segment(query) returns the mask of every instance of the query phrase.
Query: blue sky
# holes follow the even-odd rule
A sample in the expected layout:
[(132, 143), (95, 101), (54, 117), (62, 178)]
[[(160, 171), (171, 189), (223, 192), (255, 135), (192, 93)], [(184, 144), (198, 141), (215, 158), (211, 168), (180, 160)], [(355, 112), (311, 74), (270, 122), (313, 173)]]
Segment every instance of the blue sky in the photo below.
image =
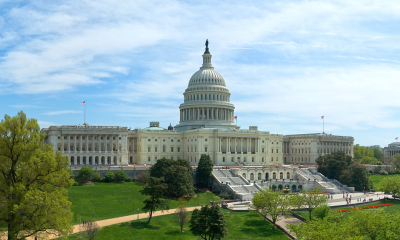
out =
[(71, 125), (83, 123), (83, 108), (79, 102), (86, 100), (87, 122), (93, 125), (127, 126), (133, 128), (147, 127), (150, 121), (159, 121), (163, 127), (179, 124), (179, 104), (183, 102), (183, 93), (191, 76), (201, 65), (205, 39), (209, 39), (214, 67), (224, 78), (231, 95), (231, 101), (236, 107), (235, 113), (238, 117), (238, 125), (245, 129), (255, 124), (262, 130), (283, 134), (313, 133), (322, 131), (321, 115), (325, 115), (325, 132), (337, 135), (355, 136), (355, 144), (387, 146), (400, 134), (400, 43), (400, 2), (386, 0), (300, 1), (94, 1), (34, 1), (0, 0), (0, 114), (16, 115), (22, 109), (29, 117), (38, 119), (42, 128), (52, 125)]

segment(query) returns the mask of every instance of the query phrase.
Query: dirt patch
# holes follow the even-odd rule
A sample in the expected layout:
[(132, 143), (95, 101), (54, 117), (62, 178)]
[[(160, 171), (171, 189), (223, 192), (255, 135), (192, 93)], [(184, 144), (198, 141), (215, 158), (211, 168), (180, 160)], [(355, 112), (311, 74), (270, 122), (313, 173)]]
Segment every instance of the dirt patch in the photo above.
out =
[(207, 188), (197, 188), (199, 191), (204, 192), (212, 192)]

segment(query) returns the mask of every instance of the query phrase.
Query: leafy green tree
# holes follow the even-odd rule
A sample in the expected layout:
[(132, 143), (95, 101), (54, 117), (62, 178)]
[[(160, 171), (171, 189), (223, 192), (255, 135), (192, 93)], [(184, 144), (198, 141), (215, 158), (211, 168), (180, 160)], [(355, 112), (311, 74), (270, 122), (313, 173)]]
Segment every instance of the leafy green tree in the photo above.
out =
[(282, 190), (276, 191), (263, 189), (257, 192), (256, 192), (252, 200), (252, 206), (255, 211), (265, 218), (270, 217), (273, 224), (273, 229), (277, 228), (276, 227), (276, 223), (281, 215), (285, 215), (290, 213), (290, 199), (288, 194), (283, 194)]
[(180, 226), (181, 229), (180, 232), (183, 232), (183, 227), (186, 222), (187, 222), (189, 213), (187, 212), (186, 207), (186, 202), (182, 197), (178, 199), (178, 201), (177, 208), (175, 212), (175, 217)]
[(349, 186), (354, 187), (357, 191), (361, 191), (365, 189), (369, 191), (369, 182), (368, 171), (367, 171), (365, 166), (356, 163), (352, 163), (347, 170), (342, 171), (342, 175), (340, 176), (339, 181)]
[(393, 155), (390, 161), (390, 164), (394, 166), (396, 169), (400, 169), (400, 153), (397, 154), (394, 155), (394, 157)]
[(116, 181), (125, 181), (128, 177), (127, 173), (123, 171), (117, 171), (115, 175)]
[(200, 236), (203, 240), (217, 240), (223, 238), (227, 235), (227, 227), (224, 215), (220, 208), (218, 204), (214, 203), (213, 204), (204, 206), (200, 209), (195, 209), (192, 214), (190, 222), (190, 229), (194, 235)]
[(209, 155), (203, 154), (202, 154), (197, 167), (196, 176), (196, 181), (198, 186), (201, 187), (209, 187), (211, 184), (212, 178), (213, 164), (211, 159)]
[(392, 176), (383, 178), (380, 183), (379, 188), (379, 190), (384, 192), (387, 193), (392, 193), (393, 195), (394, 196), (400, 194), (400, 176), (396, 175), (397, 176)]
[(167, 186), (166, 196), (173, 197), (190, 196), (194, 195), (193, 178), (193, 170), (190, 164), (187, 160), (178, 159), (177, 161), (163, 158), (157, 161), (150, 169), (150, 176), (159, 178), (163, 177)]
[(364, 156), (363, 158), (359, 160), (359, 163), (362, 164), (368, 164), (377, 165), (381, 165), (382, 163), (378, 161), (375, 157)]
[(169, 201), (166, 200), (162, 198), (167, 189), (167, 185), (164, 182), (163, 178), (160, 178), (150, 177), (147, 185), (141, 190), (140, 191), (142, 195), (147, 195), (148, 197), (144, 201), (145, 206), (141, 209), (150, 212), (148, 223), (149, 224), (151, 220), (153, 211), (154, 211), (159, 208), (160, 209), (164, 209), (169, 208)]
[(113, 172), (110, 171), (105, 174), (105, 178), (104, 178), (106, 182), (110, 182), (114, 180), (114, 176), (115, 177)]
[(314, 208), (321, 206), (326, 205), (327, 199), (327, 197), (323, 194), (323, 188), (319, 187), (315, 187), (311, 189), (309, 189), (301, 194), (297, 195), (298, 198), (303, 202), (302, 205), (308, 210), (309, 214), (309, 219), (311, 222), (312, 216), (312, 212)]
[(377, 211), (367, 211), (357, 210), (353, 211), (349, 218), (347, 222), (354, 228), (358, 230), (360, 235), (369, 237), (371, 240), (380, 239), (386, 239), (381, 237), (385, 234), (383, 232), (387, 224), (386, 218), (387, 214), (384, 214), (383, 210), (381, 209)]
[(369, 148), (370, 147), (358, 146), (356, 145), (353, 147), (354, 159), (359, 160), (363, 158), (364, 157), (374, 157), (374, 150)]
[(334, 152), (331, 154), (326, 154), (322, 156), (318, 157), (316, 161), (318, 165), (318, 171), (327, 177), (331, 179), (335, 179), (338, 180), (342, 173), (342, 171), (348, 169), (348, 165), (349, 167), (353, 162), (353, 160), (351, 156), (347, 155), (342, 151), (337, 151), (339, 152)]
[(91, 179), (94, 174), (94, 170), (91, 167), (83, 166), (82, 167), (76, 176), (76, 180), (83, 183), (87, 182)]
[(52, 147), (47, 144), (42, 144), (46, 134), (41, 132), (38, 124), (35, 119), (28, 119), (24, 113), (20, 111), (17, 116), (13, 117), (6, 115), (0, 123), (0, 221), (6, 223), (8, 230), (7, 234), (9, 240), (24, 239), (29, 236), (37, 235), (48, 229), (50, 229), (62, 235), (68, 235), (72, 229), (71, 225), (72, 215), (70, 208), (71, 204), (68, 200), (66, 188), (72, 186), (73, 181), (68, 170), (69, 162), (67, 157), (62, 156), (59, 151), (55, 152)]
[(372, 148), (373, 152), (374, 152), (374, 156), (378, 161), (383, 163), (384, 161), (384, 159), (385, 157), (383, 152), (377, 148)]
[(318, 219), (322, 220), (326, 217), (327, 217), (330, 211), (330, 207), (327, 205), (323, 205), (318, 207), (317, 207), (313, 209), (312, 213), (312, 217), (313, 216)]

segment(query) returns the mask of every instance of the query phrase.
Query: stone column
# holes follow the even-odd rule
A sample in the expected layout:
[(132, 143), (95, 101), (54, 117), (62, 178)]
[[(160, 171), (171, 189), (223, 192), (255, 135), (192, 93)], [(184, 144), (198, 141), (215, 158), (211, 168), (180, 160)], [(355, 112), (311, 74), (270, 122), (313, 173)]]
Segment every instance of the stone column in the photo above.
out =
[(62, 139), (62, 144), (61, 153), (64, 153), (64, 146), (65, 148), (64, 143), (64, 137), (65, 136), (61, 135)]
[(76, 142), (77, 138), (76, 140), (76, 135), (74, 135), (74, 151), (76, 154)]
[(251, 154), (252, 152), (251, 143), (252, 139), (250, 137), (249, 140), (249, 148)]
[(117, 135), (116, 139), (117, 153), (119, 152), (119, 135)]
[(243, 138), (241, 138), (241, 152), (243, 155)]
[[(89, 135), (87, 134), (85, 138), (86, 138), (86, 153), (90, 152), (89, 151), (88, 147)], [(93, 163), (93, 158), (92, 161)]]
[(68, 139), (68, 143), (67, 152), (70, 152), (70, 148), (71, 150), (70, 145), (70, 135), (67, 135)]

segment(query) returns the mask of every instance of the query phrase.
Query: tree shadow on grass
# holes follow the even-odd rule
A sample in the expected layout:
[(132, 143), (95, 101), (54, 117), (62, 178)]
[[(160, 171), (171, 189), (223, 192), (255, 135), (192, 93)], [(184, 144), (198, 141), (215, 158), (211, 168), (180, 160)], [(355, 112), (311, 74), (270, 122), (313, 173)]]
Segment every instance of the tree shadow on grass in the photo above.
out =
[(135, 221), (131, 221), (133, 222), (125, 222), (118, 225), (122, 227), (129, 226), (136, 229), (143, 229), (156, 230), (160, 229), (160, 227), (151, 225), (152, 224), (147, 224), (147, 222)]
[(182, 233), (178, 230), (174, 230), (166, 232), (163, 234), (173, 236), (179, 236), (179, 234), (184, 235), (186, 231), (183, 233)]

